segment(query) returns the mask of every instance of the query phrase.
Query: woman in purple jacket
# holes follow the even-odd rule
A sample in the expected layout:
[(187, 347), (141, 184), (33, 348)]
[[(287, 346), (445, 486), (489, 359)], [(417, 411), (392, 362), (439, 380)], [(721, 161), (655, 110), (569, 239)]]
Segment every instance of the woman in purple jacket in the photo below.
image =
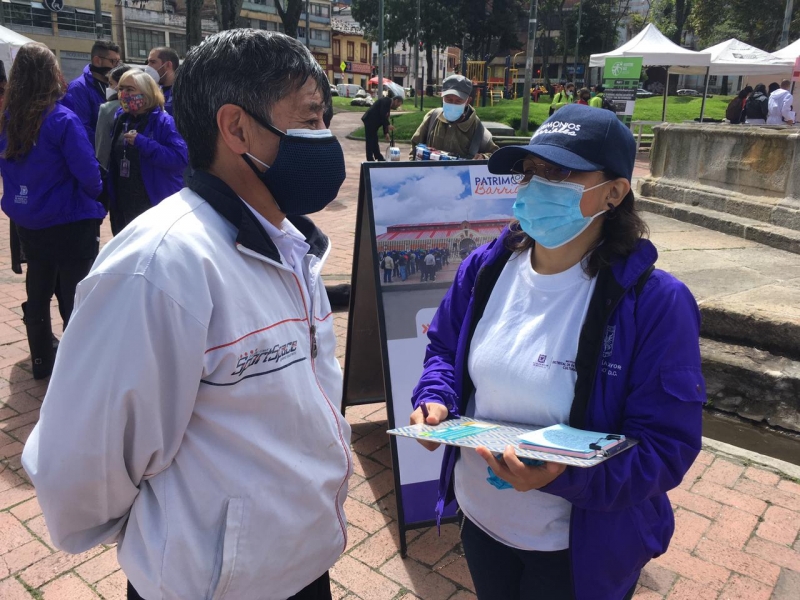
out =
[(518, 173), (521, 182), (513, 210), (516, 220), (492, 243), (475, 251), (464, 261), (431, 326), (423, 375), (413, 395), (412, 423), (436, 424), (447, 418), (464, 415), (544, 426), (563, 423), (582, 429), (624, 434), (640, 444), (592, 468), (567, 467), (554, 463), (531, 465), (520, 462), (510, 446), (500, 457), (481, 447), (475, 451), (445, 449), (437, 514), (455, 497), (464, 515), (462, 542), (479, 599), (620, 600), (631, 598), (643, 565), (666, 550), (675, 526), (667, 491), (678, 485), (700, 450), (702, 405), (706, 393), (700, 367), (698, 306), (688, 289), (671, 275), (652, 268), (658, 253), (644, 237), (648, 229), (636, 212), (631, 184), (635, 155), (634, 137), (612, 112), (567, 104), (538, 128), (528, 146), (503, 148), (491, 157), (488, 170), (497, 174)]
[(26, 282), (27, 300), (25, 320), (35, 379), (46, 378), (52, 371), (54, 352), (50, 314), (50, 302), (58, 284), (59, 309), (66, 327), (72, 310), (76, 285), (89, 271), (98, 252), (99, 224), (106, 212), (96, 199), (101, 190), (100, 172), (91, 143), (81, 122), (73, 112), (57, 103), (64, 93), (65, 84), (55, 57), (45, 45), (31, 42), (21, 48), (12, 66), (4, 102), (4, 111), (0, 118), (0, 170), (3, 180), (2, 209), (15, 224), (28, 265)]
[(122, 108), (118, 111), (112, 134), (111, 153), (108, 170), (108, 187), (111, 198), (110, 211), (112, 233), (116, 235), (128, 224), (145, 211), (181, 189), (183, 185), (183, 173), (188, 163), (187, 145), (177, 131), (173, 118), (163, 110), (164, 96), (153, 78), (143, 71), (134, 68), (122, 75), (118, 87), (118, 97)]

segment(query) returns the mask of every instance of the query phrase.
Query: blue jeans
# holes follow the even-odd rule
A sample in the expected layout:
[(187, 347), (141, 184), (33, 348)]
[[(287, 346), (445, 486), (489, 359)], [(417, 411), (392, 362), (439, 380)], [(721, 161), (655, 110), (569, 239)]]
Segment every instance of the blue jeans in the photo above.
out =
[(401, 265), (399, 268), (400, 279), (403, 281), (407, 280), (406, 267)]

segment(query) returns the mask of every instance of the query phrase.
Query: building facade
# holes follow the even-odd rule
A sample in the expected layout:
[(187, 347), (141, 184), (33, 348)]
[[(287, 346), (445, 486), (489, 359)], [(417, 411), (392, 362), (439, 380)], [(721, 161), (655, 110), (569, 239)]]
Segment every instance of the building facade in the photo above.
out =
[(369, 41), (364, 38), (364, 32), (357, 23), (335, 18), (331, 22), (332, 36), (332, 71), (329, 77), (332, 84), (346, 83), (355, 84), (367, 89), (373, 71), (370, 52), (371, 45)]
[[(91, 48), (98, 35), (95, 19), (95, 7), (94, 0), (65, 0), (63, 8), (57, 12), (50, 11), (42, 3), (23, 0), (14, 0), (10, 2), (3, 2), (3, 18), (5, 26), (35, 41), (43, 43), (51, 49), (59, 60), (65, 78), (68, 82), (78, 76), (89, 61)], [(102, 39), (118, 41), (121, 34), (114, 0), (102, 0), (101, 4), (103, 25)]]

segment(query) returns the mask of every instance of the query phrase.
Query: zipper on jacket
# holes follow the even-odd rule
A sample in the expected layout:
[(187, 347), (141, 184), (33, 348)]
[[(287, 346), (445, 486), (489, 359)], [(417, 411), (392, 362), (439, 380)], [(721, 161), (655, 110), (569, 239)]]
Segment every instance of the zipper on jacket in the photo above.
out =
[(314, 322), (315, 316), (314, 311), (313, 300), (309, 289), (309, 297), (310, 313), (306, 303), (303, 288), (296, 274), (292, 270), (292, 274), (298, 287), (309, 324), (311, 363), (312, 372), (317, 386), (333, 415), (339, 439), (343, 449), (346, 460), (346, 472), (335, 498), (336, 513), (343, 535), (343, 546), (342, 553), (346, 550), (348, 541), (347, 528), (339, 507), (339, 500), (341, 493), (349, 478), (352, 466), (350, 455), (348, 451), (348, 446), (344, 438), (336, 411), (324, 390), (317, 377), (315, 361), (318, 351), (317, 339), (316, 335), (317, 329)]

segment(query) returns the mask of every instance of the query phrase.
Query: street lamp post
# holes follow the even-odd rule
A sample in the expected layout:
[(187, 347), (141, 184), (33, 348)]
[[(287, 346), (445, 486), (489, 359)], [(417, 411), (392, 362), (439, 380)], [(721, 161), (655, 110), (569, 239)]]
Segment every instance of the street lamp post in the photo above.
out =
[(310, 19), (309, 15), (310, 9), (310, 0), (306, 0), (305, 7), (305, 18), (306, 40), (306, 44), (309, 51), (311, 47), (310, 42)]
[(575, 48), (575, 52), (573, 66), (573, 76), (572, 80), (575, 81), (577, 80), (577, 70), (579, 47), (581, 32), (582, 1), (583, 0), (579, 0), (579, 11), (578, 16), (576, 37)]
[(384, 0), (379, 0), (379, 18), (378, 63), (378, 98), (382, 97), (383, 87), (384, 52)]
[(420, 34), (421, 12), (421, 0), (417, 0), (416, 30), (416, 35), (414, 47), (415, 51), (414, 67), (413, 88), (415, 92), (414, 101), (416, 108), (417, 104), (417, 98), (420, 94), (417, 91), (417, 79), (419, 75), (419, 54)]
[(526, 60), (526, 64), (523, 93), (523, 101), (520, 130), (524, 134), (528, 134), (528, 124), (530, 105), (530, 90), (532, 83), (533, 60), (537, 25), (538, 4), (538, 0), (531, 0), (530, 7)]

